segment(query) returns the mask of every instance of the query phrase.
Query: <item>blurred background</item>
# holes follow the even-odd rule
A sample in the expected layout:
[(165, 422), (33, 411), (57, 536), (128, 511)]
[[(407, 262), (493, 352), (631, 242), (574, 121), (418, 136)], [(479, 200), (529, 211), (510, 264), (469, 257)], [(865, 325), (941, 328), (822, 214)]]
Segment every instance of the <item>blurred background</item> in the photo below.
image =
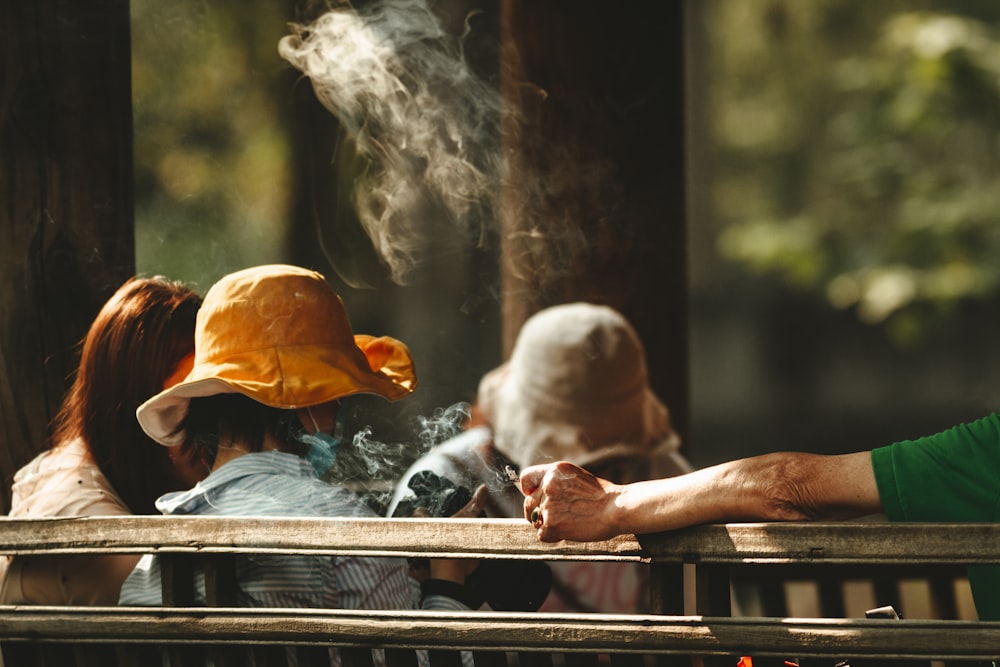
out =
[[(1000, 262), (1000, 5), (990, 0), (697, 0), (684, 3), (689, 398), (685, 451), (696, 466), (778, 449), (845, 453), (923, 435), (990, 413), (1000, 404)], [(344, 298), (356, 332), (393, 335), (410, 344), (423, 385), (411, 403), (378, 433), (401, 444), (452, 404), (472, 399), (480, 376), (503, 360), (498, 245), (489, 235), (416, 265), (403, 282), (394, 279), (358, 218), (354, 186), (371, 171), (352, 140), (323, 109), (306, 128), (294, 122), (310, 82), (278, 55), (277, 42), (290, 31), (295, 3), (270, 0), (131, 0), (137, 271), (187, 280), (202, 292), (223, 274), (250, 265), (296, 259), (323, 272)], [(483, 81), (497, 86), (496, 2), (432, 2), (448, 30), (464, 37), (467, 55)]]

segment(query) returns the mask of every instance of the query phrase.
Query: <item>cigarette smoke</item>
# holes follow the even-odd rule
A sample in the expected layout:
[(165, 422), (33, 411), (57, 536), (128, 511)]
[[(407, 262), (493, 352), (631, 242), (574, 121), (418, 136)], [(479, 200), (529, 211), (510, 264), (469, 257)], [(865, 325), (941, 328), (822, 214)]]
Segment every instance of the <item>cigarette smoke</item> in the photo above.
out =
[[(414, 460), (430, 451), (433, 447), (461, 433), (470, 415), (470, 405), (463, 401), (445, 408), (437, 408), (431, 416), (416, 416), (416, 442), (394, 443), (386, 442), (374, 437), (372, 427), (367, 425), (355, 432), (349, 441), (342, 444), (339, 450), (336, 464), (324, 478), (327, 482), (357, 488), (368, 504), (381, 513), (392, 497), (392, 483), (399, 479)], [(364, 418), (359, 411), (353, 410), (349, 422)], [(378, 481), (387, 483), (385, 488), (379, 488)]]
[(454, 249), (482, 246), (492, 224), (504, 164), (498, 146), (502, 106), (499, 90), (476, 75), (466, 60), (463, 42), (470, 34), (468, 18), (463, 36), (449, 35), (424, 0), (380, 0), (356, 9), (346, 2), (334, 6), (309, 25), (292, 25), (292, 33), (279, 40), (278, 53), (310, 80), (318, 100), (337, 118), (360, 152), (370, 161), (370, 171), (356, 186), (355, 203), (361, 223), (395, 282), (404, 284), (408, 273), (421, 262)]

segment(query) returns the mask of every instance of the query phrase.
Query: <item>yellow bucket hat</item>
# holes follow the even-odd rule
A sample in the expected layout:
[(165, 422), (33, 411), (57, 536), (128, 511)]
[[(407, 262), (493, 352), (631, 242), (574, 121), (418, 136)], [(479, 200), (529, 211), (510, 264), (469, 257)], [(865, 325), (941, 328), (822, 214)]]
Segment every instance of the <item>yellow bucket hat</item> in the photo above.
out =
[(186, 415), (190, 398), (237, 392), (270, 407), (292, 409), (326, 403), (352, 394), (371, 393), (393, 401), (412, 393), (417, 384), (413, 361), (405, 344), (393, 338), (354, 335), (343, 302), (320, 274), (293, 265), (264, 265), (226, 275), (210, 288), (197, 315), (194, 362), (188, 374), (177, 384), (149, 399), (137, 408), (137, 418), (145, 433), (166, 447), (182, 444), (184, 437), (178, 426)]

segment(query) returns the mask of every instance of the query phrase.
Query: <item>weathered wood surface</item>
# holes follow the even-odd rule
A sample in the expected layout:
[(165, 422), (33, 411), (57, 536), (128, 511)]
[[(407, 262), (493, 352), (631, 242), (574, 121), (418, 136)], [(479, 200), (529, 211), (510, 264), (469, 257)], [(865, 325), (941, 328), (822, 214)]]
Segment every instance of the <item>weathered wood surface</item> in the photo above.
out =
[(1000, 624), (963, 621), (899, 621), (859, 619), (808, 619), (720, 618), (688, 616), (401, 611), (233, 609), (229, 608), (175, 609), (40, 607), (0, 607), (0, 640), (21, 641), (109, 642), (115, 640), (136, 643), (288, 644), (428, 649), (440, 648), (495, 651), (626, 653), (700, 655), (748, 654), (757, 656), (925, 658), (946, 659), (995, 657), (1000, 647)]
[(865, 522), (808, 522), (731, 524), (704, 526), (662, 534), (643, 536), (639, 539), (644, 553), (656, 560), (711, 564), (909, 564), (969, 564), (1000, 563), (1000, 524), (887, 523)]
[[(301, 651), (317, 651), (321, 663), (327, 658), (324, 646), (369, 648), (431, 649), (433, 667), (454, 665), (454, 650), (473, 650), (482, 667), (497, 667), (504, 652), (538, 654), (540, 659), (563, 652), (591, 661), (599, 654), (660, 655), (671, 665), (687, 661), (683, 656), (702, 656), (707, 664), (732, 664), (732, 655), (834, 658), (991, 659), (1000, 651), (1000, 624), (952, 620), (811, 619), (772, 617), (728, 617), (729, 569), (731, 565), (827, 569), (866, 563), (982, 564), (1000, 562), (1000, 525), (963, 524), (796, 523), (711, 525), (658, 535), (620, 538), (598, 543), (539, 544), (532, 528), (520, 520), (161, 517), (85, 517), (57, 519), (0, 521), (0, 553), (19, 554), (109, 552), (163, 553), (165, 569), (196, 559), (221, 559), (217, 568), (232, 567), (232, 554), (259, 552), (351, 555), (631, 561), (648, 562), (663, 580), (650, 591), (654, 609), (662, 609), (667, 579), (680, 573), (682, 563), (694, 563), (698, 615), (637, 615), (288, 609), (81, 607), (0, 607), (0, 638), (10, 655), (43, 655), (38, 651), (65, 650), (79, 653), (83, 644), (103, 650), (186, 650), (186, 644), (211, 645), (213, 651), (278, 650), (294, 645)], [(233, 596), (208, 596), (212, 604), (224, 604)], [(28, 657), (23, 664), (50, 664), (37, 657)], [(237, 655), (220, 664), (242, 664)], [(132, 658), (118, 665), (145, 664)]]
[(1000, 524), (932, 524), (928, 523), (814, 522), (715, 524), (655, 535), (621, 537), (601, 542), (540, 544), (533, 529), (522, 519), (431, 519), (129, 516), (26, 519), (0, 518), (0, 554), (101, 552), (230, 553), (249, 551), (264, 553), (308, 553), (339, 555), (501, 558), (650, 561), (654, 563), (827, 565), (863, 563), (900, 564), (971, 564), (1000, 563)]
[(144, 553), (305, 553), (335, 555), (498, 558), (522, 557), (549, 560), (641, 560), (638, 542), (629, 536), (601, 542), (546, 545), (539, 542), (527, 521), (504, 519), (435, 519), (220, 517), (151, 517), (102, 517), (51, 518), (32, 520), (0, 518), (0, 554), (79, 553), (91, 552)]

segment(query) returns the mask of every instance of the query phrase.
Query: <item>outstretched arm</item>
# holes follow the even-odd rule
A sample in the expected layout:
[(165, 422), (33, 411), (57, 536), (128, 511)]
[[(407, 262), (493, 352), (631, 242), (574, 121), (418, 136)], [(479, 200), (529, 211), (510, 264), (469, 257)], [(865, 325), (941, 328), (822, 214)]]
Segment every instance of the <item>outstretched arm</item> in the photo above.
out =
[(520, 484), (525, 496), (524, 513), (529, 522), (534, 509), (540, 512), (535, 523), (541, 541), (593, 541), (629, 533), (641, 534), (659, 532), (704, 523), (746, 521), (845, 519), (881, 512), (881, 508), (869, 452), (832, 456), (784, 452), (731, 461), (676, 477), (618, 485), (599, 478), (568, 462), (528, 467), (522, 472)]

